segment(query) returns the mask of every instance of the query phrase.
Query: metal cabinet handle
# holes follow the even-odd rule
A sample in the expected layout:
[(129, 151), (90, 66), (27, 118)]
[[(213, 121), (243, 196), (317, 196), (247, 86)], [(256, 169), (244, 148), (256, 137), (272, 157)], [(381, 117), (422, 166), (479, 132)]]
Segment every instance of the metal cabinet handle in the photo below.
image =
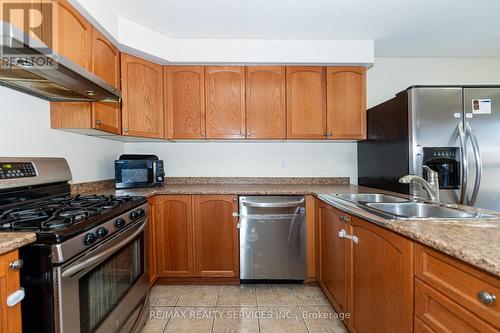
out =
[(124, 128), (124, 132), (128, 132), (130, 130), (128, 128)]
[(345, 215), (341, 215), (340, 218), (340, 220), (346, 223), (350, 222), (351, 220), (351, 218), (350, 217)]
[(25, 292), (24, 288), (20, 288), (20, 289), (9, 295), (6, 300), (6, 303), (8, 307), (13, 307), (15, 306), (23, 300), (25, 296)]
[(96, 120), (96, 125), (101, 125), (102, 124), (101, 120)]
[(338, 234), (338, 237), (341, 238), (349, 239), (355, 243), (356, 244), (358, 244), (359, 240), (357, 236), (353, 235), (349, 235), (344, 229), (341, 229)]
[(325, 136), (327, 136), (327, 132), (323, 132), (323, 136), (327, 137)]
[(328, 132), (328, 136), (332, 137), (330, 136), (334, 135), (330, 132), (329, 134)]
[(496, 300), (496, 296), (485, 291), (480, 291), (479, 293), (478, 291), (477, 297), (482, 304), (489, 306), (493, 304)]
[(17, 271), (21, 269), (22, 269), (23, 265), (24, 265), (24, 261), (21, 259), (17, 259), (9, 264), (9, 266), (12, 270), (16, 270)]

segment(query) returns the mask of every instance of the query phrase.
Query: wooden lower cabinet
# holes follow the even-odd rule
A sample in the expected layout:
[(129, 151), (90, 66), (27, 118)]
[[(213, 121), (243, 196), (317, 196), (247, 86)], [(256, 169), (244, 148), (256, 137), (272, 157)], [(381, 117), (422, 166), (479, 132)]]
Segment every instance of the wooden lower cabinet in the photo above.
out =
[(338, 314), (348, 312), (347, 306), (348, 294), (350, 279), (348, 262), (350, 251), (350, 240), (338, 237), (339, 231), (344, 230), (350, 233), (350, 225), (341, 220), (341, 216), (347, 216), (346, 214), (319, 200), (317, 206), (318, 230), (318, 250), (319, 264), (318, 281), (327, 296)]
[(154, 202), (156, 239), (156, 247), (155, 252), (156, 258), (157, 272), (159, 277), (194, 277), (193, 247), (193, 226), (192, 195), (161, 195), (153, 198)]
[[(415, 249), (415, 315), (436, 332), (500, 332), (500, 305), (498, 301), (500, 294), (500, 279), (456, 259), (422, 245), (418, 244)], [(496, 296), (497, 300), (490, 304), (486, 304), (480, 301), (479, 296), (482, 292)]]
[(318, 234), (318, 282), (337, 312), (346, 313), (346, 325), (350, 332), (361, 333), (385, 332), (402, 333), (413, 331), (413, 242), (395, 233), (367, 221), (356, 218), (318, 199), (317, 204)]
[(0, 333), (19, 333), (22, 331), (21, 308), (21, 302), (12, 307), (8, 307), (6, 304), (7, 297), (16, 291), (20, 289), (20, 285), (19, 270), (13, 270), (10, 266), (11, 263), (18, 259), (18, 251), (14, 250), (5, 254), (0, 255), (0, 329)]
[(462, 306), (454, 302), (441, 293), (418, 279), (415, 279), (415, 315), (422, 321), (418, 325), (427, 329), (422, 332), (451, 333), (492, 333), (499, 331), (476, 316)]
[(351, 331), (359, 333), (378, 332), (392, 332), (396, 333), (413, 332), (413, 242), (395, 233), (358, 218), (352, 216), (352, 234), (358, 238), (358, 243), (351, 242), (352, 252), (351, 256), (352, 264), (350, 306), (351, 318), (350, 323)]
[(237, 225), (237, 217), (233, 216), (233, 212), (237, 212), (237, 195), (160, 195), (149, 200), (153, 205), (155, 239), (155, 247), (154, 251), (157, 276), (161, 278), (197, 278), (214, 277), (231, 278), (239, 276), (239, 251)]
[(205, 277), (239, 277), (239, 254), (237, 220), (237, 215), (233, 217), (233, 213), (238, 213), (238, 201), (236, 195), (195, 195), (194, 200), (195, 251), (195, 272), (196, 276)]

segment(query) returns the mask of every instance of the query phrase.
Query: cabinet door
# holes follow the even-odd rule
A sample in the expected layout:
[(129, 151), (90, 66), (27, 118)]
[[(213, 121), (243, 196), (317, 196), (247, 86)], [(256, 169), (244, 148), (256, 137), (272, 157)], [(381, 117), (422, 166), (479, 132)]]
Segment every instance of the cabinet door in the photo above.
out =
[(267, 66), (263, 67), (247, 67), (246, 84), (246, 117), (247, 139), (283, 139), (286, 137), (285, 108), (286, 104), (285, 97), (285, 67), (276, 67)]
[(122, 126), (124, 135), (155, 138), (164, 138), (163, 87), (162, 66), (153, 63), (127, 54), (121, 54), (122, 102)]
[(319, 226), (319, 242), (318, 246), (319, 254), (319, 281), (322, 288), (326, 290), (329, 295), (335, 309), (339, 313), (343, 313), (347, 312), (347, 302), (349, 283), (348, 258), (348, 254), (350, 246), (349, 240), (343, 238), (339, 238), (338, 233), (343, 230), (350, 234), (350, 226), (341, 220), (342, 215), (347, 216), (338, 210), (323, 202), (318, 199), (318, 206), (317, 215)]
[[(46, 39), (47, 34), (52, 34), (51, 42), (54, 50), (57, 54), (62, 56), (86, 70), (91, 72), (92, 25), (77, 11), (71, 6), (67, 0), (53, 0), (51, 4), (58, 7), (52, 13), (57, 15), (51, 22), (52, 28), (51, 30), (48, 23), (43, 23), (44, 35)], [(93, 123), (91, 117), (91, 109), (92, 107), (90, 102), (50, 102), (52, 124), (52, 128), (93, 128)], [(44, 12), (44, 15), (47, 15), (48, 6)]]
[(164, 67), (165, 103), (167, 127), (166, 132), (167, 138), (178, 139), (203, 139), (205, 136), (205, 87), (204, 68), (192, 66), (173, 66), (169, 67)]
[(236, 195), (196, 195), (194, 198), (195, 244), (195, 276), (200, 277), (239, 277), (238, 235), (237, 226), (237, 218), (232, 214), (238, 211)]
[(350, 306), (351, 319), (350, 324), (353, 332), (362, 333), (376, 332), (399, 333), (412, 332), (413, 300), (413, 242), (401, 236), (358, 218), (352, 217), (352, 234), (358, 237), (358, 243), (351, 242), (352, 256), (352, 290)]
[(8, 307), (6, 304), (7, 297), (16, 291), (20, 289), (19, 271), (14, 270), (9, 267), (10, 263), (18, 259), (18, 251), (16, 250), (0, 255), (0, 297), (1, 301), (0, 306), (0, 333), (22, 333), (21, 307), (21, 303), (16, 304), (14, 307)]
[(77, 11), (71, 6), (67, 0), (56, 0), (53, 2), (58, 4), (57, 13), (57, 27), (54, 27), (55, 31), (54, 49), (61, 55), (78, 65), (87, 70), (91, 70), (92, 25)]
[[(96, 29), (92, 27), (92, 73), (98, 76), (114, 87), (120, 88), (120, 57), (119, 50)], [(97, 129), (117, 134), (121, 134), (121, 111), (119, 102), (97, 102), (92, 104), (92, 118), (93, 127)]]
[(206, 111), (206, 138), (245, 138), (245, 67), (232, 67), (218, 66), (216, 67), (205, 67)]
[(286, 67), (286, 77), (287, 83), (286, 87), (287, 99), (287, 138), (292, 139), (326, 139), (326, 92), (325, 67)]
[(162, 195), (155, 198), (155, 215), (156, 243), (157, 271), (159, 277), (193, 277), (193, 231), (192, 208), (192, 197), (189, 195)]
[(328, 126), (328, 139), (357, 139), (361, 140), (366, 138), (366, 80), (365, 75), (366, 69), (363, 67), (327, 67), (327, 104)]

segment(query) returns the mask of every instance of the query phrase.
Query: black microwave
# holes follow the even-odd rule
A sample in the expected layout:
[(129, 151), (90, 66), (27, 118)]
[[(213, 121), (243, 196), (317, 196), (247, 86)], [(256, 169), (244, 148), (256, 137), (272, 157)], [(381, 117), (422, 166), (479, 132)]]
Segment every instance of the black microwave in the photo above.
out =
[(153, 155), (121, 155), (119, 160), (115, 160), (115, 185), (117, 189), (160, 186), (164, 183), (164, 165), (162, 160), (159, 160), (157, 156)]

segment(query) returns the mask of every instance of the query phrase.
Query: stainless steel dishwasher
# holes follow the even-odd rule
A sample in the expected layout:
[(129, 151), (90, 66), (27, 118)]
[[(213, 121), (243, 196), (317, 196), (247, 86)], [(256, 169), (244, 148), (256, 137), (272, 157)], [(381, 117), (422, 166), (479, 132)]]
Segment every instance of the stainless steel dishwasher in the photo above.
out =
[(306, 276), (306, 247), (305, 200), (304, 196), (239, 196), (239, 210), (240, 216), (239, 225), (240, 247), (240, 280), (304, 280)]

